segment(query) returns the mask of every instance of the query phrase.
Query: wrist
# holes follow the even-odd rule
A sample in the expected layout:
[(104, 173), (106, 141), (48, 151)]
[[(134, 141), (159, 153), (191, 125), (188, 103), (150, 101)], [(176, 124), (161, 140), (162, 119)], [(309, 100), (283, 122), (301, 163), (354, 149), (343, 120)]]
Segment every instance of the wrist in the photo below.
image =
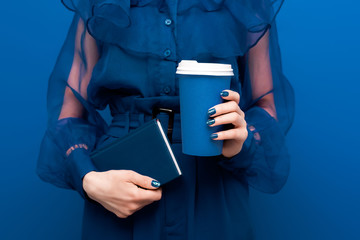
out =
[(96, 180), (95, 181), (97, 172), (93, 171), (88, 172), (83, 178), (83, 189), (85, 193), (88, 197), (92, 199), (92, 194), (94, 191)]

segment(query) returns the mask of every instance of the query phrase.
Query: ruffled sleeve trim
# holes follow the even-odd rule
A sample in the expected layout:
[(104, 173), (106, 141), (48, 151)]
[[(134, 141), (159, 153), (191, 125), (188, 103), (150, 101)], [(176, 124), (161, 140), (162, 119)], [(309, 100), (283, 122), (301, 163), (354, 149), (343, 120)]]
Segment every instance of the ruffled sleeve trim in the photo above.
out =
[(283, 0), (197, 0), (193, 1), (185, 1), (179, 3), (179, 18), (183, 24), (178, 29), (178, 42), (179, 52), (182, 53), (181, 58), (186, 59), (194, 59), (200, 55), (210, 55), (215, 57), (224, 58), (236, 56), (243, 56), (261, 39), (273, 23), (283, 3)]
[[(171, 48), (175, 47), (168, 44), (172, 41), (168, 36), (176, 36), (176, 56), (180, 59), (195, 59), (200, 55), (208, 54), (217, 57), (223, 57), (242, 56), (253, 46), (257, 43), (271, 25), (281, 7), (283, 0), (184, 0), (178, 2), (176, 19), (174, 23), (176, 27), (170, 28), (175, 34), (169, 35), (169, 27), (162, 24), (165, 18), (170, 17), (170, 12), (166, 12), (166, 1), (154, 0), (96, 0), (92, 1), (80, 0), (62, 0), (63, 4), (69, 9), (79, 14), (85, 21), (90, 34), (97, 40), (116, 45), (121, 48), (136, 53), (156, 55), (164, 58), (164, 48)], [(159, 25), (158, 29), (153, 27)]]
[[(89, 32), (92, 36), (98, 40), (106, 41), (111, 41), (112, 37), (111, 31), (118, 29), (129, 27), (131, 25), (130, 14), (130, 0), (121, 0), (123, 1), (115, 0), (92, 1), (80, 0), (62, 0), (63, 5), (70, 10), (75, 12), (81, 16), (86, 23), (87, 28)], [(101, 29), (98, 28), (101, 26)]]

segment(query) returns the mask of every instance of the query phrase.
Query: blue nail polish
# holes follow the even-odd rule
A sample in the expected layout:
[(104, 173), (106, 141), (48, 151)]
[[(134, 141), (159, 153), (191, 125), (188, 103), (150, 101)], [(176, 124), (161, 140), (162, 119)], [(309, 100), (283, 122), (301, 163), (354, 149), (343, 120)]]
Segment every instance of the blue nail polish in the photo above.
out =
[(210, 138), (211, 136), (211, 139), (214, 139), (218, 137), (218, 134), (212, 133), (214, 134), (211, 134)]
[(229, 92), (227, 91), (223, 91), (219, 94), (224, 97), (225, 97), (229, 96)]
[(216, 113), (216, 112), (215, 108), (212, 108), (208, 110), (208, 115), (210, 116)]
[(158, 188), (156, 187), (160, 187), (160, 182), (156, 181), (157, 180), (152, 180), (151, 184), (152, 186)]
[(211, 125), (215, 123), (215, 120), (213, 119), (211, 119), (206, 122), (207, 125)]

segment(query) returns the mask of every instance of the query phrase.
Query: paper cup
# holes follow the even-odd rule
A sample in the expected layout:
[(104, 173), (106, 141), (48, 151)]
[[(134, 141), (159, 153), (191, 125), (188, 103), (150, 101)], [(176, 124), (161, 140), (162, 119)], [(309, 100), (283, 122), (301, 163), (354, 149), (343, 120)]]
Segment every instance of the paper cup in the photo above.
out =
[(223, 140), (212, 140), (210, 137), (211, 134), (222, 130), (223, 126), (210, 127), (206, 123), (209, 118), (208, 111), (211, 107), (223, 102), (220, 94), (222, 90), (230, 88), (231, 77), (233, 76), (233, 71), (230, 64), (199, 63), (192, 60), (184, 60), (179, 63), (176, 74), (178, 74), (179, 82), (181, 119), (182, 139), (182, 150), (184, 154), (199, 156), (213, 156), (220, 155), (222, 151)]

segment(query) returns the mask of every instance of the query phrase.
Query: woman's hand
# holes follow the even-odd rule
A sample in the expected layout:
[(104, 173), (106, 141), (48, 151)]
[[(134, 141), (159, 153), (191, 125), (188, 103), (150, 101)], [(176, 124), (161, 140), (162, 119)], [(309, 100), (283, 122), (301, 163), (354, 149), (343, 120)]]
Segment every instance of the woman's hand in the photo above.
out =
[(246, 139), (248, 135), (247, 126), (245, 119), (245, 115), (243, 111), (239, 108), (240, 95), (236, 92), (229, 90), (225, 90), (221, 92), (221, 96), (224, 100), (228, 100), (227, 102), (219, 104), (209, 109), (208, 113), (210, 118), (206, 123), (211, 127), (226, 124), (231, 124), (234, 126), (232, 129), (218, 132), (212, 134), (211, 137), (214, 140), (224, 140), (223, 145), (222, 154), (226, 157), (231, 157), (235, 155), (241, 151), (243, 144)]
[(161, 199), (162, 193), (162, 189), (157, 187), (161, 184), (149, 177), (141, 175), (133, 171), (127, 170), (112, 170), (104, 172), (90, 172), (83, 177), (83, 187), (88, 196), (99, 203), (108, 210), (112, 212), (120, 218), (125, 218), (131, 215), (145, 206)]

